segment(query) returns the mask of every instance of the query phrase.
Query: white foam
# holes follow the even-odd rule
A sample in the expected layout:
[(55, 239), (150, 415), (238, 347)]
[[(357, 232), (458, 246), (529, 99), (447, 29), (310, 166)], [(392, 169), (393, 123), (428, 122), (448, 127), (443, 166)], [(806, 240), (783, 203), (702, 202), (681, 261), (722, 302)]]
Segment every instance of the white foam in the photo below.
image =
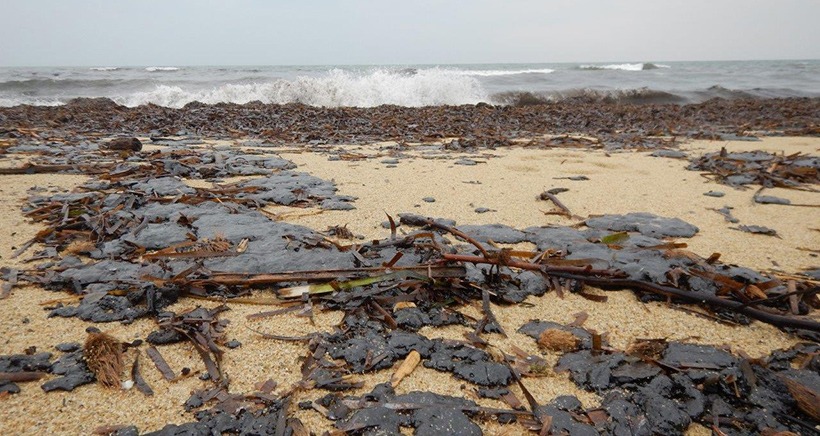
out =
[(594, 70), (612, 70), (635, 71), (639, 71), (643, 70), (643, 63), (631, 64), (620, 64), (598, 65), (581, 65), (579, 69)]
[(181, 107), (188, 103), (195, 101), (211, 104), (226, 102), (243, 104), (253, 101), (283, 104), (296, 102), (314, 106), (336, 107), (341, 106), (371, 107), (386, 104), (409, 106), (422, 106), (472, 104), (490, 100), (477, 79), (444, 69), (432, 68), (421, 70), (411, 75), (383, 69), (377, 69), (362, 73), (356, 73), (335, 69), (319, 77), (300, 76), (292, 80), (281, 79), (268, 82), (244, 84), (228, 84), (206, 90), (188, 89), (178, 86), (159, 85), (153, 90), (114, 98), (118, 103), (128, 106), (134, 106), (151, 103), (169, 107)]
[(56, 99), (21, 97), (0, 97), (0, 107), (11, 107), (19, 105), (46, 106), (57, 106), (64, 105), (66, 102)]
[(119, 70), (119, 67), (91, 67), (90, 70), (95, 71), (115, 71)]
[(554, 70), (546, 68), (544, 69), (535, 69), (513, 70), (453, 70), (454, 74), (473, 76), (481, 76), (485, 77), (527, 74), (549, 74), (554, 72)]
[(672, 68), (668, 65), (649, 63), (625, 63), (623, 64), (595, 65), (581, 65), (579, 68), (583, 70), (610, 70), (633, 71), (638, 71), (655, 69), (660, 68)]
[(177, 71), (180, 69), (177, 67), (148, 67), (144, 69), (149, 72), (164, 72)]

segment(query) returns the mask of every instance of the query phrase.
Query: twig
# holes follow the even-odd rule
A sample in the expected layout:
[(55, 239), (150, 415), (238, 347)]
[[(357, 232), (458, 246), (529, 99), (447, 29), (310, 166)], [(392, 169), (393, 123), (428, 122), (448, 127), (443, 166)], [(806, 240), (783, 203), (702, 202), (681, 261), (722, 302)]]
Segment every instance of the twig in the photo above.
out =
[[(780, 327), (804, 329), (815, 332), (820, 332), (820, 322), (805, 318), (801, 318), (775, 314), (748, 306), (742, 302), (721, 298), (717, 296), (698, 292), (691, 292), (667, 286), (646, 282), (618, 277), (620, 271), (604, 270), (594, 270), (590, 268), (566, 267), (553, 267), (537, 265), (524, 262), (507, 262), (506, 265), (516, 268), (541, 271), (552, 276), (562, 278), (574, 280), (594, 286), (606, 288), (625, 288), (644, 291), (669, 297), (675, 297), (696, 304), (706, 304), (744, 314), (761, 321)], [(443, 254), (444, 259), (477, 263), (497, 264), (497, 261), (473, 256)]]
[[(215, 285), (238, 286), (257, 286), (288, 282), (300, 282), (340, 280), (346, 277), (355, 276), (368, 276), (374, 274), (384, 274), (386, 267), (374, 267), (372, 268), (316, 270), (310, 271), (294, 271), (278, 273), (258, 274), (216, 273), (209, 278), (189, 281), (185, 279), (180, 279), (178, 284), (193, 286)], [(391, 271), (413, 271), (427, 276), (429, 272), (430, 278), (459, 278), (464, 277), (466, 273), (463, 267), (419, 265), (404, 267), (391, 267)]]
[(424, 225), (450, 233), (462, 239), (475, 246), (485, 258), (489, 259), (491, 256), (483, 246), (478, 241), (461, 231), (457, 229), (437, 222), (430, 218), (423, 218), (418, 220), (402, 216), (402, 221), (409, 221), (408, 224), (415, 225)]
[(512, 260), (502, 260), (494, 258), (484, 258), (475, 256), (446, 253), (442, 255), (443, 259), (450, 261), (454, 261), (508, 266), (515, 268), (533, 271), (537, 271), (548, 274), (559, 272), (563, 272), (577, 274), (601, 276), (623, 277), (626, 274), (621, 271), (609, 269), (594, 269), (590, 266), (583, 267), (566, 265), (566, 266), (541, 265), (532, 263)]
[(163, 376), (166, 380), (171, 381), (175, 379), (175, 374), (168, 364), (159, 352), (155, 347), (151, 346), (146, 349), (146, 353), (153, 362), (158, 370)]
[(553, 194), (545, 191), (540, 196), (542, 200), (549, 200), (553, 202), (562, 212), (561, 214), (569, 218), (573, 216), (570, 210)]

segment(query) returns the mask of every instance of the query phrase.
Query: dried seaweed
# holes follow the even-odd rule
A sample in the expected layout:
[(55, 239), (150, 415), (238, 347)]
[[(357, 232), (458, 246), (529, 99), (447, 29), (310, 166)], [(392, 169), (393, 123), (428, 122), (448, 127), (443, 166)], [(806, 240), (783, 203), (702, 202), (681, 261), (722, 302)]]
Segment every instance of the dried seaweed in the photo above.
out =
[[(705, 306), (745, 324), (750, 316), (783, 328), (819, 332), (820, 326), (810, 315), (817, 306), (816, 287), (808, 280), (787, 281), (684, 251), (685, 243), (663, 239), (691, 237), (698, 229), (680, 220), (639, 213), (588, 218), (585, 226), (517, 229), (502, 225), (458, 226), (454, 221), (400, 214), (405, 235), (397, 236), (395, 221), (388, 215), (389, 238), (343, 246), (312, 230), (275, 220), (260, 211), (267, 204), (328, 208), (349, 208), (354, 199), (336, 194), (334, 184), (291, 170), (293, 165), (282, 159), (233, 150), (206, 152), (176, 148), (160, 152), (136, 152), (124, 162), (108, 162), (93, 146), (80, 144), (62, 149), (39, 145), (32, 156), (38, 165), (53, 164), (53, 159), (90, 157), (87, 166), (72, 167), (71, 171), (110, 170), (74, 192), (31, 197), (24, 208), (27, 216), (47, 227), (31, 241), (48, 247), (46, 266), (24, 270), (2, 270), (6, 293), (17, 283), (34, 283), (76, 296), (51, 310), (54, 316), (74, 316), (94, 322), (128, 321), (147, 316), (155, 317), (160, 328), (146, 339), (154, 345), (185, 341), (198, 352), (213, 386), (195, 393), (186, 405), (192, 410), (214, 403), (214, 408), (194, 413), (198, 422), (161, 430), (167, 435), (180, 431), (241, 432), (260, 425), (276, 434), (303, 429), (288, 413), (289, 395), (299, 390), (343, 391), (363, 386), (357, 375), (398, 365), (394, 386), (418, 364), (454, 375), (485, 397), (502, 398), (515, 409), (522, 404), (507, 387), (518, 382), (532, 411), (484, 409), (468, 401), (418, 393), (398, 395), (385, 385), (360, 398), (326, 397), (309, 405), (336, 419), (340, 430), (364, 432), (412, 427), (419, 432), (439, 432), (456, 424), (467, 433), (478, 429), (474, 421), (488, 415), (538, 431), (676, 433), (693, 421), (724, 430), (727, 416), (705, 410), (729, 404), (732, 418), (749, 431), (798, 429), (780, 414), (810, 420), (778, 377), (788, 375), (816, 392), (812, 376), (787, 372), (782, 357), (770, 356), (769, 366), (743, 362), (735, 356), (668, 343), (635, 345), (626, 353), (610, 348), (604, 335), (582, 329), (583, 315), (571, 326), (533, 322), (520, 328), (548, 349), (564, 354), (559, 364), (584, 388), (601, 392), (617, 386), (623, 394), (607, 396), (599, 409), (584, 410), (576, 400), (565, 396), (543, 405), (527, 390), (522, 378), (550, 373), (543, 358), (514, 350), (510, 356), (493, 343), (493, 333), (506, 334), (491, 308), (548, 292), (575, 293), (600, 302), (607, 298), (585, 292), (585, 286), (634, 290), (645, 299), (665, 299)], [(271, 292), (300, 298), (292, 306), (247, 317), (252, 320), (294, 312), (310, 314), (319, 307), (345, 312), (340, 328), (330, 333), (284, 336), (252, 330), (269, 339), (305, 343), (302, 380), (274, 397), (271, 386), (249, 395), (233, 394), (221, 364), (227, 321), (218, 318), (227, 305), (173, 313), (162, 310), (183, 295), (229, 302), (272, 301), (260, 293)], [(67, 375), (48, 382), (44, 389), (69, 389), (95, 379), (77, 351), (40, 371)], [(188, 187), (178, 177), (203, 178), (262, 173), (263, 178), (209, 189)], [(464, 341), (430, 339), (418, 333), (423, 327), (460, 324), (472, 329)], [(543, 145), (599, 147), (624, 138), (604, 134), (602, 141), (556, 136)], [(178, 378), (153, 345), (145, 351), (168, 381), (197, 374), (186, 368)], [(505, 145), (504, 134), (488, 134), (460, 141), (451, 148)], [(497, 248), (495, 243), (531, 242), (537, 249), (531, 253)], [(135, 384), (147, 396), (152, 390), (139, 375), (139, 352), (130, 371)], [(462, 304), (481, 302), (482, 318), (474, 319), (458, 311)], [(753, 406), (728, 399), (738, 392), (751, 395)], [(750, 372), (755, 375), (763, 400), (753, 397)], [(635, 131), (633, 147), (649, 146)], [(757, 418), (746, 416), (762, 407), (769, 411)], [(14, 377), (31, 378), (41, 375), (24, 371)], [(338, 226), (332, 230), (340, 238), (347, 228)], [(488, 111), (470, 107), (454, 111)]]
[(708, 153), (698, 158), (692, 159), (689, 170), (705, 172), (708, 176), (721, 183), (737, 187), (755, 184), (767, 188), (776, 187), (798, 189), (805, 189), (806, 185), (820, 183), (820, 160), (816, 157), (797, 153), (790, 155), (782, 155), (773, 154), (763, 151), (741, 152), (729, 152), (726, 148), (722, 148), (720, 152)]
[[(594, 425), (598, 431), (606, 433), (627, 431), (632, 434), (683, 434), (693, 421), (723, 432), (806, 431), (801, 422), (817, 422), (815, 401), (811, 398), (820, 386), (820, 377), (811, 369), (793, 369), (793, 362), (812, 356), (817, 349), (817, 344), (795, 346), (791, 349), (776, 351), (762, 360), (747, 360), (715, 347), (657, 340), (641, 340), (630, 346), (627, 354), (609, 347), (605, 353), (596, 353), (582, 343), (581, 350), (564, 353), (556, 365), (556, 371), (568, 371), (572, 380), (582, 388), (601, 393), (608, 392), (597, 412), (601, 419), (595, 419), (572, 397), (557, 398), (550, 407), (532, 405), (543, 424), (547, 415), (552, 430), (579, 431), (585, 426)], [(521, 328), (527, 333), (538, 339), (538, 327), (552, 326), (543, 331), (579, 331), (588, 338), (592, 333), (576, 328), (537, 321)]]
[(83, 347), (83, 353), (86, 363), (91, 371), (95, 374), (97, 380), (104, 386), (108, 388), (120, 387), (120, 375), (124, 367), (122, 347), (121, 342), (109, 335), (101, 332), (97, 331), (90, 331)]

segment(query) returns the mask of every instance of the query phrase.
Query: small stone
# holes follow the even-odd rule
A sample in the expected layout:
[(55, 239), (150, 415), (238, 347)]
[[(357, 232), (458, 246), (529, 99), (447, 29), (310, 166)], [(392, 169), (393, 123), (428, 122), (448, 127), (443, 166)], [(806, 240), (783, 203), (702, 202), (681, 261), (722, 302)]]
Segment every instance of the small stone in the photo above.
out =
[(225, 343), (225, 346), (230, 349), (234, 349), (239, 347), (242, 345), (241, 342), (235, 339), (232, 340)]
[(431, 197), (424, 197), (422, 200), (428, 203), (432, 203), (436, 201), (435, 198)]
[(754, 202), (761, 204), (775, 204), (788, 205), (792, 203), (789, 199), (773, 196), (763, 195), (759, 195), (754, 197)]
[(55, 348), (59, 351), (69, 353), (69, 352), (73, 352), (79, 350), (81, 346), (79, 343), (75, 342), (69, 342), (65, 343), (61, 343), (56, 345)]

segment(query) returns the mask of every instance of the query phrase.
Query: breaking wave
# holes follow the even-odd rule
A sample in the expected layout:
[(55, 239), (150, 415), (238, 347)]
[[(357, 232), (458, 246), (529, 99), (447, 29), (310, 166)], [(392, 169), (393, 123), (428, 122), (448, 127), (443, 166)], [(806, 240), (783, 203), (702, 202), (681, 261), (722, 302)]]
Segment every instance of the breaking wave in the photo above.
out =
[(522, 106), (550, 103), (567, 100), (582, 102), (599, 102), (633, 104), (684, 104), (692, 101), (686, 96), (647, 88), (639, 88), (637, 89), (609, 90), (581, 89), (574, 89), (559, 91), (549, 91), (536, 93), (532, 92), (506, 92), (493, 95), (492, 99), (494, 103), (503, 105)]
[(622, 64), (596, 65), (580, 65), (577, 69), (584, 70), (590, 70), (594, 71), (601, 70), (610, 70), (635, 71), (652, 70), (662, 68), (671, 68), (670, 66), (661, 64), (647, 63), (626, 63)]
[(133, 93), (123, 97), (113, 97), (114, 101), (127, 106), (134, 106), (151, 103), (159, 105), (178, 108), (195, 101), (209, 104), (228, 102), (243, 104), (253, 101), (282, 104), (291, 103), (301, 103), (314, 106), (348, 106), (369, 107), (387, 104), (407, 106), (420, 106), (470, 104), (487, 101), (488, 97), (476, 79), (441, 69), (426, 69), (410, 74), (379, 69), (366, 73), (354, 73), (336, 69), (321, 77), (299, 77), (293, 80), (279, 79), (262, 83), (226, 84), (209, 89), (187, 89), (180, 86), (158, 85), (153, 90)]
[[(745, 76), (734, 71), (748, 71), (748, 64), (712, 66), (697, 63), (680, 69), (677, 64), (665, 74), (647, 74), (625, 72), (665, 67), (658, 64), (601, 64), (588, 66), (576, 64), (556, 66), (540, 64), (520, 65), (423, 66), (341, 67), (180, 67), (181, 73), (173, 73), (178, 67), (95, 67), (44, 69), (0, 69), (0, 106), (31, 105), (58, 105), (79, 97), (90, 98), (103, 97), (127, 106), (150, 104), (178, 108), (195, 101), (207, 104), (260, 102), (276, 104), (299, 103), (315, 106), (335, 107), (344, 106), (372, 107), (382, 105), (423, 106), (474, 104), (481, 102), (504, 105), (542, 104), (567, 100), (632, 104), (663, 103), (696, 103), (715, 98), (731, 99), (746, 98), (820, 97), (815, 70), (796, 70), (782, 79), (770, 75), (771, 66)], [(616, 70), (609, 74), (597, 74), (583, 69)]]
[(66, 91), (78, 91), (90, 89), (114, 89), (126, 84), (135, 84), (148, 83), (147, 81), (137, 80), (109, 79), (72, 79), (50, 78), (38, 78), (36, 79), (12, 80), (4, 82), (0, 82), (0, 91), (10, 91), (20, 93), (26, 95), (33, 95), (47, 91), (61, 92)]
[(28, 97), (24, 98), (16, 97), (6, 97), (0, 96), (0, 107), (11, 107), (21, 105), (44, 106), (57, 106), (64, 105), (66, 102), (60, 99), (54, 98), (32, 98)]
[(717, 98), (729, 100), (795, 97), (805, 96), (804, 94), (790, 89), (770, 89), (734, 90), (715, 85), (706, 89), (690, 91), (666, 91), (647, 88), (609, 90), (589, 89), (570, 89), (566, 90), (537, 92), (519, 91), (496, 93), (491, 96), (491, 103), (502, 105), (522, 106), (552, 103), (568, 100), (579, 102), (597, 103), (595, 102), (630, 104), (677, 104), (698, 103)]

